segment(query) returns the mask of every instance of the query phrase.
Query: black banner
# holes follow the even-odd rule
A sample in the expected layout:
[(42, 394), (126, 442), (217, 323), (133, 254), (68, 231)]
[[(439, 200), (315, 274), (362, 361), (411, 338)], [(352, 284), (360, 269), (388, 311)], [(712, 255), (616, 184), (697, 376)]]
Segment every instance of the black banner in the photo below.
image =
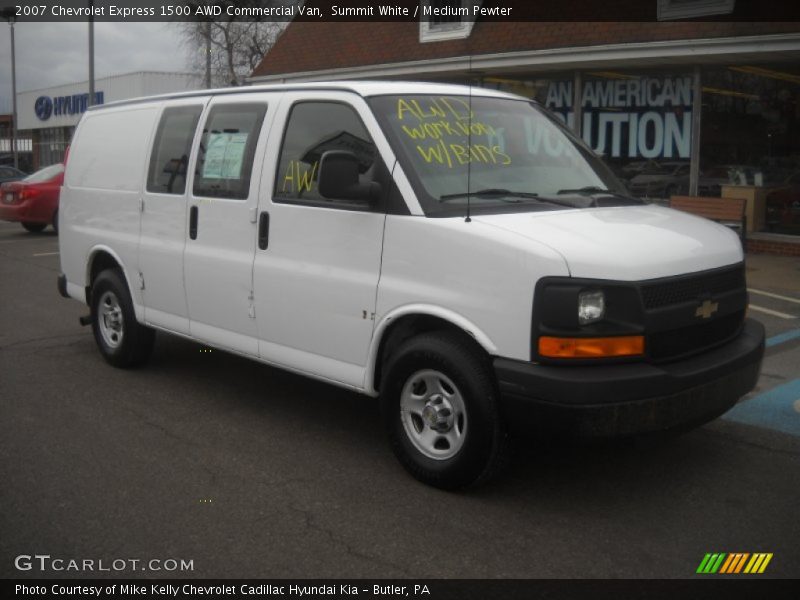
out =
[(122, 580), (106, 579), (62, 580), (9, 580), (5, 581), (6, 597), (25, 598), (174, 598), (180, 600), (199, 597), (234, 598), (304, 599), (308, 600), (337, 599), (385, 600), (389, 598), (413, 598), (421, 600), (529, 600), (533, 599), (552, 600), (566, 599), (573, 600), (661, 600), (719, 598), (727, 600), (766, 598), (773, 600), (796, 598), (798, 587), (794, 581), (756, 578), (710, 576), (704, 579), (684, 580), (394, 580), (324, 580), (318, 579), (296, 580)]
[(25, 22), (65, 22), (86, 20), (128, 22), (236, 20), (334, 22), (361, 21), (476, 20), (491, 21), (567, 21), (614, 22), (681, 21), (704, 20), (752, 22), (757, 21), (800, 21), (800, 2), (744, 0), (698, 3), (693, 9), (672, 0), (574, 0), (569, 2), (516, 0), (483, 0), (479, 2), (465, 1), (460, 4), (411, 0), (390, 0), (375, 2), (363, 0), (67, 0), (0, 0), (2, 18)]

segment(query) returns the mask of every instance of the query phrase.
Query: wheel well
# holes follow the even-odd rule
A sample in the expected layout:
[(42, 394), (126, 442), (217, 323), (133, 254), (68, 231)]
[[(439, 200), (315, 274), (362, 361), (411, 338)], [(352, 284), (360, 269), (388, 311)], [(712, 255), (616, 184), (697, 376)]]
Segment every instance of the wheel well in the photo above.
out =
[(489, 355), (483, 347), (477, 342), (473, 336), (456, 325), (444, 319), (430, 315), (419, 314), (400, 317), (388, 327), (387, 331), (382, 336), (375, 365), (374, 389), (379, 390), (384, 367), (388, 359), (403, 342), (417, 335), (434, 331), (443, 331), (452, 333), (474, 348), (479, 355), (489, 360)]
[(115, 259), (108, 253), (104, 251), (98, 251), (93, 257), (91, 262), (87, 284), (85, 289), (86, 297), (86, 304), (90, 303), (92, 285), (97, 276), (103, 271), (109, 269), (121, 269), (121, 267)]

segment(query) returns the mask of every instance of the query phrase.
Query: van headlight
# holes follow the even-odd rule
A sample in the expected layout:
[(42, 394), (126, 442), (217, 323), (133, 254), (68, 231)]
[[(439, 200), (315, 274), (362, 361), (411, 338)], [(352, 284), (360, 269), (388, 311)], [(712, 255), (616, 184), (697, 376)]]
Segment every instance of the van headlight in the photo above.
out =
[(578, 293), (578, 320), (580, 325), (586, 325), (597, 322), (603, 319), (605, 315), (605, 301), (604, 292), (597, 290), (591, 290)]
[(543, 361), (551, 364), (568, 362), (612, 359), (631, 360), (645, 356), (645, 314), (639, 288), (635, 282), (554, 276), (541, 278), (537, 281), (534, 294), (531, 329), (531, 360), (535, 362)]

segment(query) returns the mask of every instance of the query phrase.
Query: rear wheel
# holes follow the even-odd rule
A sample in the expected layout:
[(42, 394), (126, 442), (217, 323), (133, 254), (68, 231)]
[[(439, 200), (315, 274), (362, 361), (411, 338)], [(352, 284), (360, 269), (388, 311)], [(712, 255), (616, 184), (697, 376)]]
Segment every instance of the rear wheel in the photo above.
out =
[(151, 354), (155, 334), (153, 330), (139, 324), (136, 319), (129, 291), (121, 272), (117, 269), (101, 271), (92, 284), (91, 300), (92, 326), (97, 345), (106, 362), (118, 367), (129, 367), (144, 364)]
[(58, 233), (58, 210), (57, 208), (54, 212), (53, 217), (51, 222), (53, 229), (57, 235)]
[(506, 436), (498, 411), (495, 388), (487, 359), (474, 350), (468, 342), (455, 335), (440, 332), (420, 335), (405, 342), (388, 362), (382, 394), (383, 418), (393, 450), (404, 467), (417, 479), (427, 484), (444, 489), (454, 489), (482, 483), (493, 476), (502, 462), (506, 448)]
[(37, 233), (43, 231), (48, 225), (45, 223), (22, 222), (22, 226), (28, 231), (33, 233)]

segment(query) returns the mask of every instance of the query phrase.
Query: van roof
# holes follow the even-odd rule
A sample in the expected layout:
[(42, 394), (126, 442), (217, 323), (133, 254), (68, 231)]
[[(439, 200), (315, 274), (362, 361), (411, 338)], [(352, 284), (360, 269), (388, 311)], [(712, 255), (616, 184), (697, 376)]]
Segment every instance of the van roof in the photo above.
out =
[(423, 82), (361, 80), (351, 81), (312, 82), (284, 84), (267, 84), (248, 86), (198, 90), (185, 92), (179, 92), (121, 100), (92, 106), (87, 110), (101, 110), (105, 108), (146, 102), (205, 96), (283, 91), (316, 90), (330, 90), (351, 92), (361, 96), (433, 94), (438, 95), (465, 95), (530, 100), (521, 96), (484, 88), (465, 85)]

